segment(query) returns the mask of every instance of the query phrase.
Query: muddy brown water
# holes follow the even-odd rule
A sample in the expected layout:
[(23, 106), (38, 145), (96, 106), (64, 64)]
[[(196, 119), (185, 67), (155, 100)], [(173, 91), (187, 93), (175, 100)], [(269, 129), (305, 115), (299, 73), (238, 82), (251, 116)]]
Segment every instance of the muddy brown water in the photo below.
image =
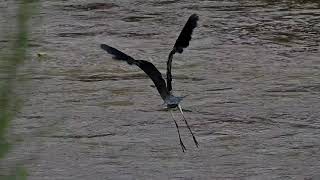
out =
[[(34, 19), (30, 53), (31, 61), (23, 73), (29, 86), (18, 93), (26, 99), (23, 110), (12, 123), (11, 134), (17, 142), (7, 159), (1, 163), (2, 167), (17, 163), (23, 164), (29, 170), (29, 180), (66, 179), (243, 179), (320, 179), (320, 61), (319, 57), (320, 29), (320, 1), (251, 1), (247, 0), (201, 1), (182, 0), (168, 1), (123, 0), (119, 1), (42, 1), (39, 13)], [(151, 81), (137, 68), (112, 60), (110, 56), (98, 47), (102, 42), (120, 49), (133, 57), (150, 61), (164, 74), (168, 55), (183, 25), (191, 13), (197, 13), (200, 18), (189, 47), (181, 54), (174, 56), (173, 64), (174, 92), (178, 95), (189, 95), (184, 100), (182, 106), (189, 111), (185, 113), (200, 144), (199, 150), (195, 147), (183, 121), (179, 121), (187, 152), (182, 154), (174, 124), (168, 112), (163, 110), (162, 101)], [(0, 9), (5, 9), (9, 2), (3, 1)], [(182, 119), (176, 110), (175, 119)], [(37, 53), (45, 53), (40, 59)]]

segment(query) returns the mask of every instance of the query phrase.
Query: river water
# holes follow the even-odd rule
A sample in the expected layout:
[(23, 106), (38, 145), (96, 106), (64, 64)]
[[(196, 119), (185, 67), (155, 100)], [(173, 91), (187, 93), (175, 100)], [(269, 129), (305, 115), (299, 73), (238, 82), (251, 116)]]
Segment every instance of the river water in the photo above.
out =
[[(18, 91), (26, 99), (22, 111), (12, 123), (11, 133), (17, 143), (7, 159), (8, 164), (20, 163), (26, 166), (31, 180), (71, 179), (227, 179), (320, 179), (320, 59), (320, 1), (284, 0), (280, 1), (256, 0), (212, 0), (202, 1), (180, 0), (164, 0), (78, 1), (51, 1), (43, 0), (38, 15), (34, 17), (30, 53), (31, 61), (23, 73), (29, 88)], [(137, 59), (144, 59), (153, 63), (165, 75), (167, 57), (183, 25), (192, 13), (198, 14), (199, 20), (189, 47), (182, 53), (174, 56), (173, 65), (174, 91), (176, 95), (187, 95), (182, 104), (187, 118), (201, 146), (197, 149), (177, 110), (174, 114), (181, 127), (182, 137), (187, 149), (186, 154), (181, 151), (175, 126), (168, 111), (163, 110), (162, 101), (150, 79), (138, 68), (112, 59), (110, 55), (99, 48), (101, 42), (117, 48)], [(9, 3), (4, 1), (2, 7)]]

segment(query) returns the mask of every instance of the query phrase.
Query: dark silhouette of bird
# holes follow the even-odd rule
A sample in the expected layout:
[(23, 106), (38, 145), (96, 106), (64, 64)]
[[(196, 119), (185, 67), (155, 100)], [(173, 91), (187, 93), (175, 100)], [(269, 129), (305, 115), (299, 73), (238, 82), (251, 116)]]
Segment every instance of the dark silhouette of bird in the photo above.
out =
[(136, 60), (128, 55), (116, 49), (105, 44), (101, 44), (101, 48), (106, 51), (110, 54), (113, 55), (113, 59), (125, 61), (130, 65), (136, 65), (146, 73), (151, 79), (155, 85), (161, 97), (164, 101), (170, 111), (170, 112), (175, 123), (177, 129), (181, 147), (183, 152), (185, 152), (186, 148), (181, 139), (179, 127), (172, 114), (172, 109), (178, 108), (193, 138), (196, 147), (200, 147), (185, 117), (184, 116), (182, 108), (180, 104), (184, 97), (180, 97), (172, 95), (172, 76), (171, 71), (173, 55), (176, 53), (183, 53), (184, 48), (188, 47), (191, 39), (194, 28), (197, 26), (198, 17), (196, 14), (192, 14), (189, 18), (182, 30), (175, 43), (172, 50), (169, 54), (167, 64), (167, 74), (166, 72), (167, 79), (166, 83), (161, 74), (157, 68), (151, 63), (147, 61), (143, 60)]

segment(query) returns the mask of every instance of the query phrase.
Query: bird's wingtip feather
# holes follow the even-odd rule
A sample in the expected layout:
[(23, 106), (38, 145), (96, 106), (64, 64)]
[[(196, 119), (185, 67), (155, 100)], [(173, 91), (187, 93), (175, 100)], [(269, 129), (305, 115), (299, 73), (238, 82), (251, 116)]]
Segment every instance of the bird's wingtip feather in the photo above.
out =
[(105, 44), (100, 44), (100, 48), (104, 49), (105, 51), (108, 47), (109, 49), (109, 46)]
[(189, 17), (197, 20), (199, 19), (199, 16), (196, 14), (193, 14)]

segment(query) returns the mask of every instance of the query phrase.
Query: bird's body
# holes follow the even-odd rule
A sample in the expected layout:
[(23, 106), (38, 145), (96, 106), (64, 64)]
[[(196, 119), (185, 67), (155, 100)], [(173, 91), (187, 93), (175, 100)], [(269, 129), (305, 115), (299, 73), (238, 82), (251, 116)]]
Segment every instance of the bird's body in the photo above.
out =
[(178, 107), (178, 106), (183, 99), (183, 97), (178, 97), (171, 94), (164, 100), (164, 102), (167, 106), (169, 108), (174, 108)]
[(198, 17), (195, 13), (189, 17), (187, 22), (183, 28), (178, 38), (177, 39), (175, 44), (169, 55), (167, 63), (167, 81), (166, 83), (161, 74), (157, 68), (151, 63), (147, 61), (143, 60), (137, 60), (114, 48), (105, 44), (101, 44), (101, 48), (103, 49), (113, 56), (114, 59), (119, 60), (126, 61), (130, 65), (136, 65), (144, 71), (151, 79), (155, 85), (160, 95), (164, 102), (170, 110), (173, 119), (177, 128), (179, 136), (180, 144), (184, 153), (186, 149), (181, 139), (178, 125), (175, 120), (172, 113), (171, 109), (175, 108), (179, 109), (188, 128), (193, 137), (193, 140), (198, 148), (198, 143), (187, 122), (185, 118), (180, 104), (184, 97), (180, 97), (172, 95), (172, 76), (171, 72), (172, 62), (173, 55), (177, 52), (182, 53), (184, 48), (188, 47), (191, 37), (193, 30), (197, 25)]

